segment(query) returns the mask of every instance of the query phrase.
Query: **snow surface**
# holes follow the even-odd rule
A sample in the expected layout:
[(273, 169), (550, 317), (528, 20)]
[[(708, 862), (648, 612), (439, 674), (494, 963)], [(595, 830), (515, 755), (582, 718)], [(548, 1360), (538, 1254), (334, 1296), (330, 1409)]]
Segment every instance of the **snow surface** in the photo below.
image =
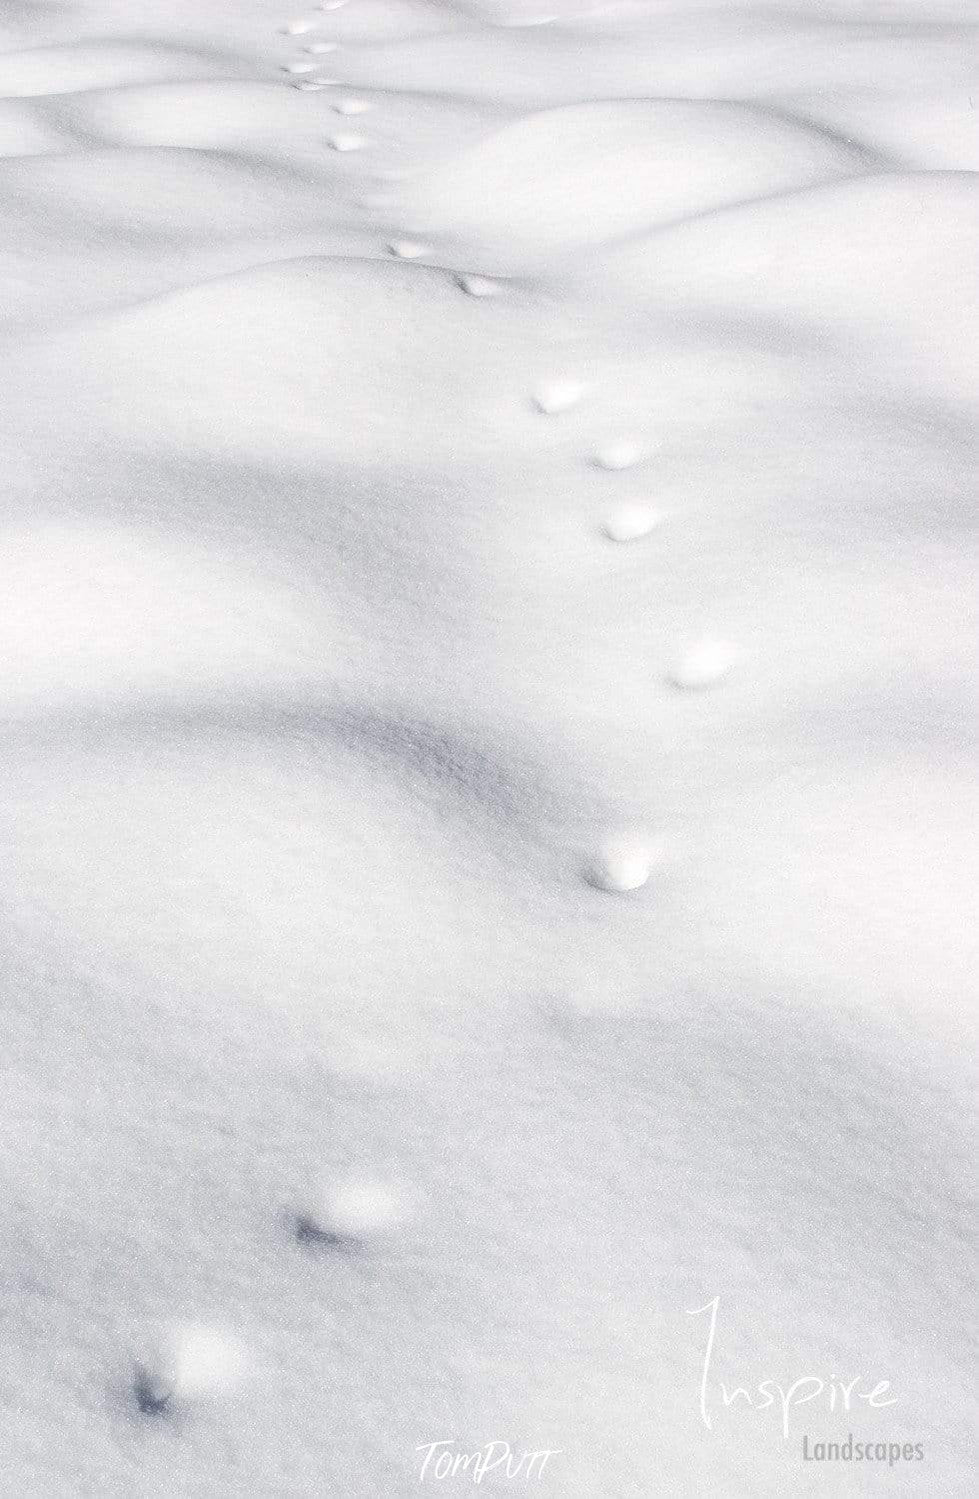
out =
[[(965, 1499), (976, 1483), (970, 1447), (970, 1154), (976, 953), (974, 493), (979, 239), (975, 13), (963, 0), (358, 0), (297, 10), (272, 0), (20, 0), (0, 6), (0, 922), (3, 977), (3, 1492), (19, 1496), (404, 1499), (422, 1489), (468, 1492), (473, 1473), (419, 1482), (424, 1443), (561, 1450), (533, 1480), (489, 1472), (479, 1488), (578, 1499), (820, 1499), (864, 1495)], [(841, 1414), (814, 1402), (795, 1411), (788, 1444), (770, 1410), (699, 1409), (706, 1304), (721, 1297), (714, 1370), (729, 1387), (800, 1378), (889, 1380), (898, 1405)], [(798, 1442), (843, 1439), (923, 1442), (926, 1460), (892, 1466), (804, 1463)]]

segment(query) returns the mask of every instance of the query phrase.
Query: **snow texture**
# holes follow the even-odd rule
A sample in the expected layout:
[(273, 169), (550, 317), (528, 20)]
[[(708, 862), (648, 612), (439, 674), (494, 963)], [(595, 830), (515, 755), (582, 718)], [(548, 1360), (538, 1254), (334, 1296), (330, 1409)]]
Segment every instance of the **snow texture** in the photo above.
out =
[[(393, 1499), (475, 1487), (472, 1469), (420, 1479), (424, 1444), (556, 1451), (534, 1477), (487, 1471), (481, 1490), (569, 1499), (965, 1499), (973, 1494), (970, 1321), (976, 850), (974, 530), (979, 167), (975, 11), (961, 0), (337, 0), (301, 11), (272, 0), (14, 0), (0, 7), (0, 953), (3, 981), (3, 1493), (30, 1499)], [(922, 1461), (811, 1462), (800, 1444), (922, 1443)], [(823, 1389), (789, 1411), (721, 1394), (807, 1377)], [(859, 1377), (898, 1403), (829, 1408), (830, 1385)], [(712, 1300), (718, 1316), (704, 1421), (701, 1381)]]

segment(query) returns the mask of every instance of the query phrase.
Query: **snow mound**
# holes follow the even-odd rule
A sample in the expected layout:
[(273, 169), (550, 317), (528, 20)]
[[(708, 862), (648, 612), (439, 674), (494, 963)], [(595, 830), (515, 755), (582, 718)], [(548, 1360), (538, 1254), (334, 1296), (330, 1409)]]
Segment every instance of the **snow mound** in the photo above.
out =
[[(64, 420), (82, 434), (93, 422), (111, 427), (124, 444), (154, 441), (211, 454), (228, 453), (280, 461), (284, 453), (298, 466), (330, 458), (357, 467), (379, 468), (383, 462), (468, 465), (468, 450), (498, 453), (500, 434), (507, 431), (542, 464), (561, 436), (549, 435), (527, 407), (525, 389), (514, 381), (519, 351), (531, 347), (540, 321), (521, 310), (465, 297), (450, 274), (387, 257), (381, 244), (378, 262), (309, 260), (273, 264), (196, 286), (23, 346), (20, 377), (27, 393), (43, 368), (53, 387), (65, 389)], [(29, 427), (46, 413), (32, 412), (28, 393), (22, 418)]]
[(32, 156), (50, 151), (62, 150), (74, 142), (69, 133), (47, 122), (31, 103), (6, 99), (0, 101), (0, 157)]
[(641, 238), (583, 266), (582, 276), (597, 293), (673, 309), (696, 308), (711, 314), (832, 333), (843, 347), (875, 348), (875, 373), (899, 385), (926, 378), (936, 395), (959, 404), (974, 400), (975, 385), (971, 378), (979, 325), (979, 289), (974, 270), (979, 251), (979, 181), (973, 173), (884, 174), (820, 186), (729, 209)]
[(334, 40), (346, 46), (381, 43), (454, 31), (464, 26), (466, 22), (454, 5), (431, 0), (363, 0), (363, 2), (325, 7), (310, 12), (317, 35)]
[(254, 152), (274, 142), (276, 153), (297, 152), (302, 142), (322, 134), (329, 110), (328, 101), (320, 96), (307, 97), (273, 82), (206, 79), (195, 82), (182, 80), (89, 91), (58, 102), (58, 119), (71, 123), (79, 132), (112, 145), (163, 146), (222, 149), (247, 148)]
[(198, 51), (138, 42), (127, 43), (107, 42), (86, 42), (0, 53), (0, 97), (34, 97), (169, 79), (241, 75), (245, 70), (243, 64), (202, 49)]
[(22, 529), (3, 528), (0, 556), (0, 588), (8, 604), (0, 621), (0, 708), (5, 713), (43, 712), (126, 701), (129, 696), (185, 702), (197, 694), (241, 690), (295, 690), (312, 680), (321, 681), (337, 659), (323, 602), (252, 576), (233, 556), (222, 559), (201, 548), (133, 529), (49, 523)]
[[(131, 147), (69, 152), (24, 160), (0, 161), (0, 202), (7, 201), (0, 242), (13, 249), (19, 244), (18, 220), (27, 243), (40, 243), (50, 251), (57, 235), (65, 244), (89, 242), (97, 224), (115, 246), (146, 246), (147, 239), (163, 249), (198, 239), (213, 242), (238, 237), (306, 230), (326, 223), (336, 201), (328, 195), (318, 201), (285, 173), (222, 153)], [(37, 233), (38, 225), (58, 204), (56, 232)]]
[(903, 26), (886, 17), (853, 17), (776, 8), (676, 6), (635, 8), (632, 25), (617, 25), (618, 14), (601, 7), (552, 26), (479, 28), (346, 49), (331, 60), (331, 73), (358, 86), (456, 95), (530, 109), (594, 99), (737, 99), (766, 101), (819, 88), (831, 92), (879, 87), (882, 77), (895, 91), (971, 87), (975, 27), (936, 20)]
[(315, 192), (288, 165), (244, 159), (233, 153), (122, 147), (0, 161), (0, 318), (17, 323), (47, 319), (55, 327), (65, 327), (80, 315), (101, 307), (116, 307), (212, 277), (295, 255), (348, 255), (385, 257), (385, 246), (377, 232), (344, 197), (344, 188), (320, 169)]
[(506, 126), (409, 188), (404, 198), (408, 212), (431, 232), (458, 237), (501, 266), (516, 269), (713, 208), (854, 172), (866, 165), (865, 153), (760, 109), (735, 104), (665, 100), (597, 102), (532, 115)]
[(892, 167), (913, 170), (979, 171), (979, 112), (975, 104), (975, 90), (963, 89), (935, 91), (911, 86), (903, 90), (862, 89), (841, 91), (835, 94), (825, 90), (792, 98), (787, 102), (798, 115), (841, 136), (861, 142), (884, 158)]

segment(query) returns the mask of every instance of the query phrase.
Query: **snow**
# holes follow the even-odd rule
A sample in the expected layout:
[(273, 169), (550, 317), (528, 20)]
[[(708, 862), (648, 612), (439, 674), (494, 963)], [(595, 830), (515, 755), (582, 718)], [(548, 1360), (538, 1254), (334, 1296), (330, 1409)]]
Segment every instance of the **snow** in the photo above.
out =
[(865, 164), (865, 153), (763, 109), (716, 102), (614, 100), (536, 112), (507, 125), (445, 163), (409, 190), (411, 206), (430, 230), (464, 241), (483, 257), (492, 256), (500, 268), (529, 269), (578, 251), (732, 202), (740, 202), (858, 172)]
[(370, 1178), (355, 1177), (326, 1188), (321, 1200), (299, 1216), (304, 1236), (361, 1246), (373, 1245), (404, 1226), (412, 1212), (408, 1193), (404, 1188)]
[(598, 468), (612, 472), (616, 472), (632, 468), (641, 462), (646, 455), (644, 446), (641, 442), (631, 439), (623, 439), (603, 445), (594, 452), (594, 463)]
[(547, 415), (558, 415), (576, 406), (583, 398), (587, 391), (587, 386), (578, 381), (567, 379), (544, 381), (535, 388), (533, 395), (534, 403), (541, 413)]
[[(582, 1499), (969, 1494), (969, 1119), (976, 960), (974, 547), (977, 206), (974, 17), (962, 0), (717, 0), (350, 0), (297, 12), (266, 0), (72, 0), (8, 7), (0, 19), (0, 958), (3, 967), (4, 1489), (27, 1497), (413, 1495), (426, 1442), (561, 1449), (531, 1483), (490, 1472), (481, 1488)], [(812, 1376), (889, 1379), (899, 1404), (847, 1414), (801, 1406), (786, 1446), (776, 1413), (716, 1403), (710, 1432), (699, 1408), (705, 1304), (720, 1296), (715, 1372), (729, 1387)], [(797, 1439), (841, 1440), (922, 1441), (926, 1462), (881, 1470), (802, 1462)]]
[(477, 297), (487, 297), (497, 295), (501, 289), (499, 283), (487, 277), (465, 275), (460, 278), (460, 286), (467, 294)]
[(232, 1391), (248, 1369), (248, 1353), (239, 1340), (221, 1330), (195, 1324), (179, 1325), (162, 1330), (146, 1354), (136, 1362), (134, 1385), (138, 1405), (144, 1414), (178, 1413), (183, 1405)]
[(610, 893), (626, 893), (640, 889), (648, 881), (655, 856), (644, 839), (636, 835), (619, 834), (604, 842), (598, 853), (590, 863), (587, 870), (587, 879), (595, 886)]
[(685, 648), (670, 673), (670, 678), (675, 686), (685, 689), (700, 689), (715, 685), (725, 678), (736, 662), (738, 653), (736, 647), (726, 642), (706, 639)]
[(336, 113), (348, 116), (360, 115), (369, 112), (373, 107), (369, 101), (355, 98), (341, 98), (334, 103), (333, 107)]
[(663, 516), (654, 508), (646, 505), (626, 503), (615, 507), (606, 517), (603, 523), (603, 529), (609, 539), (618, 542), (627, 542), (637, 540), (647, 535), (662, 522)]
[(388, 247), (391, 254), (399, 259), (413, 260), (423, 258), (430, 254), (430, 247), (417, 241), (407, 240), (393, 240)]
[(353, 133), (345, 133), (341, 132), (329, 137), (329, 143), (337, 152), (347, 152), (360, 150), (366, 148), (370, 143), (369, 138)]

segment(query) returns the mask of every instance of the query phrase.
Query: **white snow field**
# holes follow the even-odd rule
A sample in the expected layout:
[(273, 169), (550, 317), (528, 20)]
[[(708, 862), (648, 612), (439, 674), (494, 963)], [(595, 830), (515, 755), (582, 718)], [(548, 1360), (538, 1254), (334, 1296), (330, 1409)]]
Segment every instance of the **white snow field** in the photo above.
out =
[(405, 1499), (424, 1491), (576, 1499), (965, 1499), (975, 1493), (972, 1381), (976, 766), (977, 15), (966, 0), (335, 0), (305, 9), (269, 0), (9, 0), (0, 4), (0, 856), (2, 1279), (0, 1494), (18, 1499)]

